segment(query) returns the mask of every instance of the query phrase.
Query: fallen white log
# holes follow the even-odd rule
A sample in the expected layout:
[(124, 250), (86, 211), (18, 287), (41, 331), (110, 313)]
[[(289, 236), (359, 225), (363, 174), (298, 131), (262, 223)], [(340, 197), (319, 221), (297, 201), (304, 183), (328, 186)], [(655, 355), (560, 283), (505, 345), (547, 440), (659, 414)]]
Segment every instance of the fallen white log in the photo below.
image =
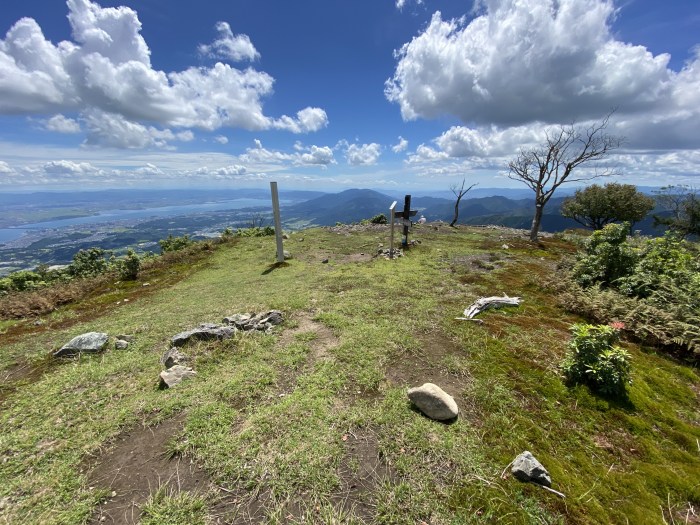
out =
[(467, 308), (464, 311), (462, 318), (456, 318), (463, 320), (471, 320), (482, 311), (493, 308), (498, 308), (504, 306), (519, 306), (521, 301), (521, 297), (508, 297), (505, 293), (503, 297), (496, 297), (498, 296), (480, 298)]

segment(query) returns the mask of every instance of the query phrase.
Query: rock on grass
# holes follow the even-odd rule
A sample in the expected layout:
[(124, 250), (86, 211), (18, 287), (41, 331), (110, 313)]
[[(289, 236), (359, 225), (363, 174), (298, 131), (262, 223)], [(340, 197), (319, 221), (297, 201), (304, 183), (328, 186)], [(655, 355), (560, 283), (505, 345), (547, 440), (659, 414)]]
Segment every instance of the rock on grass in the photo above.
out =
[(551, 486), (551, 478), (549, 473), (529, 451), (525, 451), (517, 456), (513, 462), (511, 470), (512, 474), (518, 479), (526, 482), (531, 481), (549, 487)]
[(109, 339), (108, 334), (99, 332), (89, 332), (75, 337), (54, 353), (53, 357), (61, 357), (72, 356), (81, 353), (92, 353), (99, 352), (105, 349)]
[(431, 383), (426, 383), (419, 387), (409, 388), (408, 393), (409, 400), (428, 417), (435, 420), (447, 420), (455, 418), (458, 414), (458, 407), (452, 396), (443, 391), (439, 386)]

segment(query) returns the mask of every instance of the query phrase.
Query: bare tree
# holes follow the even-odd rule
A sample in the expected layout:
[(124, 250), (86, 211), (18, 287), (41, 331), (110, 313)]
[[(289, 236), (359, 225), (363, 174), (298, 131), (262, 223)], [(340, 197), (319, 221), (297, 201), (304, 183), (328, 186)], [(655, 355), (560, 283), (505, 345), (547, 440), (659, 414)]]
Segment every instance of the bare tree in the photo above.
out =
[(456, 200), (454, 212), (454, 217), (449, 226), (454, 227), (457, 222), (459, 213), (459, 208), (460, 202), (463, 196), (467, 194), (477, 183), (473, 184), (466, 189), (464, 189), (465, 183), (464, 177), (460, 187), (455, 184), (450, 185), (450, 189), (456, 197)]
[(609, 134), (605, 131), (612, 113), (610, 113), (601, 122), (584, 129), (572, 125), (560, 126), (556, 131), (547, 131), (544, 144), (527, 150), (521, 150), (517, 157), (509, 163), (509, 178), (523, 182), (535, 192), (535, 210), (530, 233), (530, 241), (537, 242), (544, 208), (558, 187), (565, 182), (578, 182), (616, 174), (615, 170), (608, 168), (586, 172), (572, 176), (573, 170), (584, 164), (599, 161), (608, 156), (611, 151), (620, 147), (623, 139)]

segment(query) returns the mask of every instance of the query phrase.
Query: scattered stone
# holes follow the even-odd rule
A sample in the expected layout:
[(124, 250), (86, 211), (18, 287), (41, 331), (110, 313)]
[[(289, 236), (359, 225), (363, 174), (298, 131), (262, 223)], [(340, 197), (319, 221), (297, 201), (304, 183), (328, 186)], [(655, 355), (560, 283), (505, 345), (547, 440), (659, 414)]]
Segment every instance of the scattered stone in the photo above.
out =
[[(390, 249), (379, 249), (377, 255), (389, 259), (391, 258), (391, 253), (392, 253)], [(393, 258), (396, 258), (401, 257), (404, 255), (402, 250), (398, 248), (394, 248), (393, 251)]]
[(129, 342), (121, 339), (117, 339), (114, 346), (116, 350), (122, 350), (126, 349), (129, 345)]
[(549, 473), (529, 451), (525, 451), (517, 456), (513, 462), (511, 470), (512, 474), (518, 479), (525, 482), (530, 481), (549, 487), (551, 486), (551, 478)]
[(53, 354), (54, 357), (59, 357), (70, 356), (84, 352), (87, 353), (93, 353), (103, 351), (109, 339), (108, 334), (99, 332), (90, 332), (78, 336), (74, 338)]
[(329, 263), (329, 258), (326, 258), (321, 261), (322, 264), (326, 264)]
[(236, 330), (234, 327), (226, 326), (222, 326), (210, 323), (204, 323), (197, 328), (179, 333), (172, 337), (171, 342), (175, 347), (179, 347), (183, 346), (191, 340), (209, 340), (216, 339), (220, 340), (230, 338), (235, 334)]
[(260, 315), (262, 316), (260, 323), (268, 323), (274, 326), (276, 326), (283, 323), (283, 315), (281, 311), (276, 310), (272, 310)]
[(150, 286), (150, 283), (146, 282), (142, 284), (142, 287), (146, 287)]
[(425, 383), (420, 387), (416, 387), (408, 389), (408, 397), (413, 404), (423, 412), (427, 417), (437, 420), (447, 420), (452, 419), (458, 415), (458, 407), (452, 396), (443, 391), (439, 386), (431, 383)]
[(510, 248), (508, 244), (503, 244), (502, 247), (502, 249), (507, 250)]
[(285, 260), (292, 259), (292, 256), (290, 252), (284, 249), (283, 254)]
[(285, 234), (282, 235), (282, 237), (284, 240), (288, 240), (289, 239), (289, 235), (285, 233)]
[(282, 312), (277, 310), (273, 310), (258, 314), (237, 314), (224, 318), (223, 322), (229, 325), (233, 325), (236, 329), (244, 331), (266, 331), (277, 325), (281, 324), (284, 320)]
[(168, 369), (176, 365), (182, 365), (188, 361), (188, 357), (184, 354), (179, 351), (176, 347), (172, 347), (165, 352), (161, 359), (161, 362), (166, 369)]
[(235, 314), (229, 317), (225, 317), (222, 322), (227, 325), (232, 325), (239, 329), (243, 330), (245, 325), (247, 325), (248, 321), (252, 318), (254, 314)]
[(174, 365), (167, 370), (160, 372), (160, 388), (172, 388), (184, 380), (195, 376), (196, 372), (192, 368), (181, 365)]
[(121, 340), (126, 341), (130, 343), (134, 341), (135, 340), (135, 336), (134, 335), (120, 334), (118, 335), (116, 335), (115, 338)]
[(32, 323), (36, 326), (40, 326), (44, 324), (42, 320), (37, 320)]

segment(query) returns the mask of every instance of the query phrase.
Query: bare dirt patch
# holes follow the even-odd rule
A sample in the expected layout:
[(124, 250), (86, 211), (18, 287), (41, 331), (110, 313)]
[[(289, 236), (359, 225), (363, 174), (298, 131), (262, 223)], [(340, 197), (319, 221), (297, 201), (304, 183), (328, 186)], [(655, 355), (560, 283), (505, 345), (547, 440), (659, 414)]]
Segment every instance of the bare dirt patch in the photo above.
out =
[(454, 398), (460, 408), (468, 406), (463, 394), (470, 382), (470, 378), (467, 373), (450, 366), (450, 362), (457, 363), (468, 358), (466, 352), (454, 341), (441, 332), (432, 332), (420, 338), (421, 346), (418, 351), (401, 355), (391, 361), (386, 373), (387, 380), (395, 386), (406, 387), (412, 387), (419, 386), (427, 382), (435, 384), (439, 386)]
[(166, 484), (173, 493), (184, 491), (202, 495), (208, 493), (212, 487), (206, 472), (187, 458), (171, 458), (167, 451), (167, 444), (182, 428), (184, 416), (179, 416), (152, 427), (143, 427), (132, 430), (119, 437), (112, 447), (92, 462), (88, 478), (88, 486), (102, 488), (110, 492), (111, 496), (99, 506), (91, 520), (90, 524), (120, 524), (129, 525), (138, 523), (142, 507), (150, 495)]

